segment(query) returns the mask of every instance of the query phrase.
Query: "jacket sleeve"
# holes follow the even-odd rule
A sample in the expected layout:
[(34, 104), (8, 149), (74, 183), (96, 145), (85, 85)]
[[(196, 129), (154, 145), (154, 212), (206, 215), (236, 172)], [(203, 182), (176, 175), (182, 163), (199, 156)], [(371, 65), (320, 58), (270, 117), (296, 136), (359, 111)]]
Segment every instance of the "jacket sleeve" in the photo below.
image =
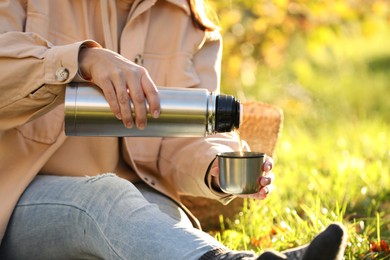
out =
[[(170, 182), (176, 188), (180, 195), (186, 195), (204, 197), (218, 200), (225, 205), (236, 197), (211, 188), (211, 177), (207, 174), (210, 166), (213, 162), (217, 154), (221, 152), (235, 151), (239, 150), (239, 142), (233, 135), (229, 133), (218, 134), (202, 138), (164, 138), (160, 152), (159, 165), (161, 175)], [(246, 146), (243, 150), (247, 150)]]
[(65, 90), (65, 85), (75, 79), (78, 74), (78, 56), (79, 50), (82, 45), (99, 45), (91, 41), (78, 42), (71, 44), (60, 46), (54, 46), (49, 42), (35, 33), (28, 32), (24, 32), (24, 26), (26, 18), (26, 10), (21, 0), (10, 0), (0, 2), (0, 66), (2, 73), (0, 73), (0, 90), (2, 94), (0, 96), (0, 130), (6, 130), (22, 124), (47, 112), (57, 104), (60, 103)]

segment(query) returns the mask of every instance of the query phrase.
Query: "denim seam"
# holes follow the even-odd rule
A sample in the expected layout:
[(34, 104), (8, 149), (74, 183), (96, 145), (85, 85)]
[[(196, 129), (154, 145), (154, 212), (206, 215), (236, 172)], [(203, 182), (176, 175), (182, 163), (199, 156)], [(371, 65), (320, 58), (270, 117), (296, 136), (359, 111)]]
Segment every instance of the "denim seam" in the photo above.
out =
[(55, 206), (53, 205), (69, 207), (79, 210), (84, 213), (91, 219), (101, 234), (104, 240), (112, 251), (113, 251), (115, 255), (117, 255), (120, 259), (124, 260), (126, 258), (124, 258), (118, 254), (118, 252), (114, 249), (112, 245), (102, 231), (96, 220), (85, 210), (76, 206), (72, 205), (65, 204), (59, 203), (32, 203), (28, 204), (19, 204), (15, 207), (24, 207), (37, 206), (44, 205)]

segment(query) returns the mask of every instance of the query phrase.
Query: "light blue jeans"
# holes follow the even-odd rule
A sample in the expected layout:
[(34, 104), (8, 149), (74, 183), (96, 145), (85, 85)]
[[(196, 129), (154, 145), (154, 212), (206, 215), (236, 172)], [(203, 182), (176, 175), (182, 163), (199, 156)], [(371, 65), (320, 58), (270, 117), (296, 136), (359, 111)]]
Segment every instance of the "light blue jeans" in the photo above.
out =
[(212, 249), (225, 247), (206, 233), (192, 227), (191, 223), (182, 210), (170, 199), (149, 188), (145, 184), (135, 185), (112, 174), (107, 174), (94, 177), (75, 177), (37, 176), (21, 197), (13, 213), (0, 249), (0, 259), (119, 259), (134, 260), (160, 259), (164, 260), (181, 259), (196, 259)]

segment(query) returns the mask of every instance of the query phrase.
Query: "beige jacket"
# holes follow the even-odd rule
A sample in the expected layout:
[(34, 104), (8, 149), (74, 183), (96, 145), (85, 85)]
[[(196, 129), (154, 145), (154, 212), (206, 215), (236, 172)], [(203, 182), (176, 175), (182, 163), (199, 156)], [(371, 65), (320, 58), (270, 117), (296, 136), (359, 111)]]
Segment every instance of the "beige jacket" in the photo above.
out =
[[(190, 10), (186, 0), (136, 0), (130, 5), (131, 0), (0, 0), (0, 207), (0, 241), (4, 234), (10, 215), (20, 195), (36, 175), (41, 172), (60, 175), (75, 175), (98, 174), (106, 170), (99, 159), (93, 166), (93, 152), (81, 154), (77, 167), (84, 170), (71, 172), (68, 159), (73, 151), (84, 149), (86, 140), (81, 137), (65, 137), (63, 129), (63, 100), (65, 85), (73, 81), (84, 81), (78, 74), (78, 53), (81, 46), (102, 46), (118, 52), (130, 60), (143, 63), (157, 86), (191, 87), (206, 88), (212, 91), (219, 91), (219, 74), (221, 54), (221, 39), (218, 33), (206, 33), (193, 27), (190, 17)], [(119, 143), (117, 138), (102, 138), (88, 139), (89, 145), (94, 144), (102, 161), (119, 160), (115, 156), (111, 158), (104, 150), (110, 150), (114, 141), (120, 151), (119, 156), (125, 163), (130, 175), (135, 174), (151, 186), (179, 202), (179, 195), (186, 194), (217, 199), (226, 204), (232, 197), (211, 190), (205, 178), (208, 166), (217, 152), (238, 149), (238, 143), (229, 135), (220, 134), (203, 138), (122, 138)]]

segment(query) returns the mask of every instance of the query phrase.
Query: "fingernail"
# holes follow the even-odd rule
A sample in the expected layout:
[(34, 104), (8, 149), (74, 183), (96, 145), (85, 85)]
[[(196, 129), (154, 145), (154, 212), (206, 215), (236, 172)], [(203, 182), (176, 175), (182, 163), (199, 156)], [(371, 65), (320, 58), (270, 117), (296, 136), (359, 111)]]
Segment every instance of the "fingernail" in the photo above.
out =
[(127, 122), (126, 124), (125, 122), (125, 127), (128, 128), (132, 128), (133, 127), (133, 123), (131, 122)]
[(145, 127), (145, 123), (137, 123), (137, 128), (141, 130), (143, 130)]
[(261, 187), (260, 194), (264, 197), (266, 197), (268, 195), (269, 191), (267, 187), (263, 187), (262, 189)]
[(271, 179), (267, 177), (263, 177), (262, 180), (262, 184), (261, 182), (262, 186), (270, 185), (269, 184), (271, 183)]
[(160, 114), (161, 113), (157, 110), (156, 109), (153, 113), (153, 118), (158, 118)]
[(266, 162), (264, 165), (263, 170), (267, 172), (271, 170), (272, 166), (270, 162)]
[(116, 116), (119, 120), (123, 119), (121, 118), (121, 114), (119, 113), (117, 113)]

